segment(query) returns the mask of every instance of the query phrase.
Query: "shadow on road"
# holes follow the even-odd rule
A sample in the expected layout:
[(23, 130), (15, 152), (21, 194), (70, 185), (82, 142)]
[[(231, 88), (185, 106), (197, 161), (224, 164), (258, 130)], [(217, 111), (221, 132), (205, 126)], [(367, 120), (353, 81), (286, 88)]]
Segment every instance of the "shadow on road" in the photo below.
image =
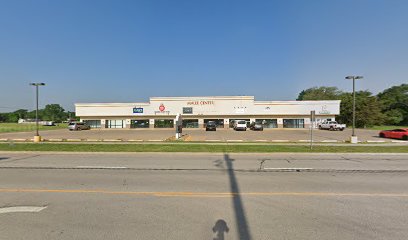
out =
[(212, 239), (215, 240), (224, 240), (224, 233), (228, 233), (229, 231), (229, 229), (226, 222), (222, 219), (217, 220), (217, 221), (212, 229), (213, 232), (216, 233), (216, 237)]
[(10, 159), (7, 157), (0, 157), (0, 161), (3, 160)]
[(240, 240), (249, 240), (252, 238), (251, 237), (244, 209), (241, 198), (238, 184), (236, 178), (233, 166), (233, 163), (234, 159), (231, 159), (228, 154), (224, 154), (224, 160), (226, 164), (228, 174), (230, 183), (230, 190), (233, 195), (232, 199), (233, 201), (234, 210), (236, 221), (236, 225), (238, 229), (238, 233), (239, 237)]

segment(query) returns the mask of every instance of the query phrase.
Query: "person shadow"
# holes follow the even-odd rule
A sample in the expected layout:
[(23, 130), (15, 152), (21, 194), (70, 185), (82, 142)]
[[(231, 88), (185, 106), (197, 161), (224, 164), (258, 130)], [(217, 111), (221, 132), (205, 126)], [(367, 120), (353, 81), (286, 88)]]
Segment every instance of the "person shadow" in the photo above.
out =
[(229, 232), (229, 229), (226, 222), (224, 220), (220, 219), (218, 220), (217, 220), (212, 230), (216, 235), (216, 237), (212, 239), (215, 240), (224, 240), (224, 234)]

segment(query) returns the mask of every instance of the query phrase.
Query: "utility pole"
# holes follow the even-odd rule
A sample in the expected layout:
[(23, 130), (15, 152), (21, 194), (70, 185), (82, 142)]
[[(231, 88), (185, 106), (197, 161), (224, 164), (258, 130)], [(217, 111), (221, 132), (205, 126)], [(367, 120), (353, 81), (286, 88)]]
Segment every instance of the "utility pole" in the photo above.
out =
[(43, 86), (46, 84), (44, 83), (31, 83), (29, 84), (36, 87), (36, 135), (34, 137), (34, 142), (40, 142), (41, 140), (41, 138), (39, 134), (39, 121), (38, 117), (39, 99), (39, 86)]

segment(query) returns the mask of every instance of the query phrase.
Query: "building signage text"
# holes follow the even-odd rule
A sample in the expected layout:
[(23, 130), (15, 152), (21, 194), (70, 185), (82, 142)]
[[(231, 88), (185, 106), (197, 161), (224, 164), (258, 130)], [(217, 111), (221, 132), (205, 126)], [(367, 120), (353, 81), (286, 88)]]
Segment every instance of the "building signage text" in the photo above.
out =
[(202, 100), (200, 101), (191, 101), (187, 102), (187, 105), (214, 105), (214, 101), (211, 100), (207, 101)]
[(191, 107), (183, 107), (183, 114), (193, 114), (193, 108)]

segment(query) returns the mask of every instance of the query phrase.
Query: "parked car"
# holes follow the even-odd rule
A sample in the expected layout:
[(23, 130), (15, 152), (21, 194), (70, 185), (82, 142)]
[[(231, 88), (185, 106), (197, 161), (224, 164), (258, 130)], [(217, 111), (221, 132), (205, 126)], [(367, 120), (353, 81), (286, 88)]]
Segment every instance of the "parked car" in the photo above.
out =
[(90, 128), (90, 126), (85, 124), (86, 123), (78, 122), (71, 122), (70, 124), (69, 122), (68, 128), (70, 131), (77, 130), (75, 131), (85, 130), (89, 130)]
[(397, 139), (408, 140), (408, 128), (404, 128), (406, 129), (398, 129), (388, 130), (384, 130), (379, 133), (379, 136), (382, 138), (392, 138)]
[(234, 122), (234, 126), (233, 129), (237, 131), (240, 130), (244, 130), (245, 132), (247, 128), (247, 124), (245, 120), (238, 120)]
[(250, 124), (250, 129), (256, 131), (256, 130), (263, 131), (263, 125), (261, 123), (253, 122)]
[(344, 124), (340, 124), (335, 121), (326, 121), (319, 124), (319, 129), (324, 129), (332, 131), (334, 131), (338, 130), (343, 131), (346, 127), (346, 125)]
[(216, 123), (213, 121), (209, 121), (208, 123), (207, 121), (206, 127), (206, 131), (216, 131)]

